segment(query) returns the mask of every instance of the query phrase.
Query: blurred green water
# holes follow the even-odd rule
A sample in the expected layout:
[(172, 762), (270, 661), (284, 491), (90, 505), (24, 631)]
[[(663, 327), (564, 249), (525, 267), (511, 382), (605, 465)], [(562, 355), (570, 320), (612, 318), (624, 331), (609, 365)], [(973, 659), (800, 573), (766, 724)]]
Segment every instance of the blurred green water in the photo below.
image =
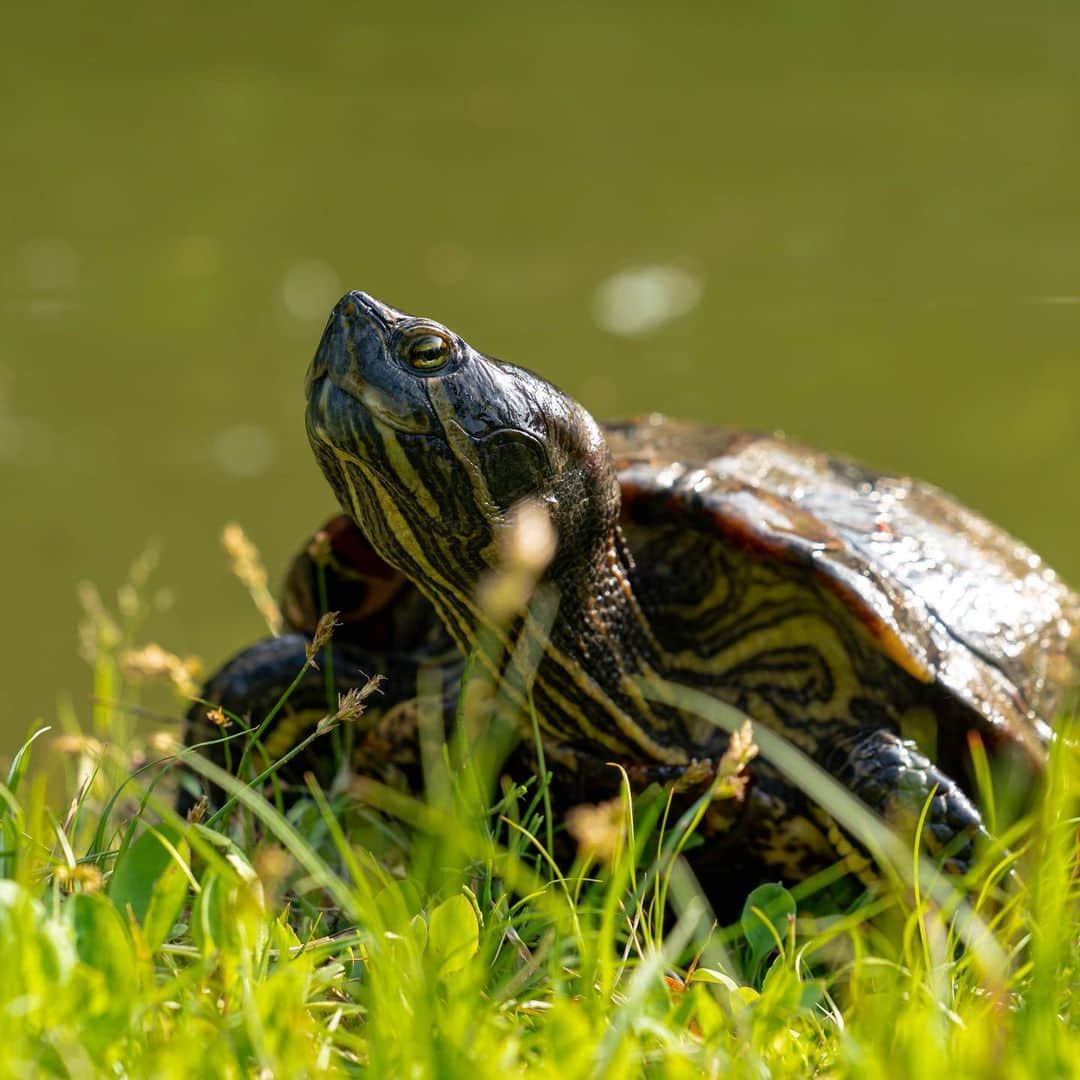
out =
[[(602, 416), (650, 410), (773, 429), (940, 483), (1019, 534), (1075, 581), (1080, 580), (1080, 362), (1080, 7), (1070, 3), (623, 5), (604, 7), (421, 4), (384, 10), (354, 4), (67, 4), (8, 9), (0, 52), (3, 208), (0, 218), (0, 551), (5, 601), (0, 643), (0, 749), (7, 748), (68, 689), (81, 707), (90, 685), (76, 648), (76, 582), (89, 577), (111, 588), (150, 538), (160, 539), (176, 606), (146, 629), (171, 647), (216, 662), (263, 630), (217, 549), (222, 523), (240, 519), (278, 572), (298, 540), (334, 506), (303, 439), (301, 380), (328, 309), (341, 289), (354, 286), (451, 324), (483, 350), (525, 363), (560, 383)], [(596, 288), (626, 266), (681, 266), (704, 290), (692, 311), (636, 338), (606, 332), (593, 317)]]

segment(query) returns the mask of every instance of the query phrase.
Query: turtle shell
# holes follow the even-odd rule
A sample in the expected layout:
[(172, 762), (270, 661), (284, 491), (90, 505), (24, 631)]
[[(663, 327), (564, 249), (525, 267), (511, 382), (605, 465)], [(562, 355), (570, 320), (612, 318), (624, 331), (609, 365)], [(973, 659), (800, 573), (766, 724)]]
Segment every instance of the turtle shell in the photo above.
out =
[[(664, 526), (711, 539), (760, 563), (787, 566), (836, 598), (892, 662), (949, 706), (937, 714), (955, 729), (979, 729), (996, 745), (1018, 746), (1036, 766), (1043, 761), (1052, 722), (1066, 706), (1080, 675), (1080, 599), (1025, 545), (930, 484), (870, 471), (861, 465), (773, 436), (680, 422), (656, 415), (604, 426), (622, 486), (624, 523), (633, 546), (640, 547), (640, 536)], [(684, 549), (652, 546), (647, 558), (676, 562), (674, 578), (694, 573)]]

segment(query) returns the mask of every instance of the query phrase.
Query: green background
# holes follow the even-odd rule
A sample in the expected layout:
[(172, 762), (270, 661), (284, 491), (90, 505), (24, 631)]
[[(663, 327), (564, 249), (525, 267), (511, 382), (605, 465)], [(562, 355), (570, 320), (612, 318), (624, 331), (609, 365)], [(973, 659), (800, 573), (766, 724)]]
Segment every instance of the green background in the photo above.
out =
[[(788, 433), (941, 484), (1022, 536), (1070, 578), (1080, 581), (1080, 427), (1080, 5), (1039, 3), (514, 5), (192, 4), (13, 4), (0, 43), (3, 210), (0, 214), (0, 549), (5, 613), (0, 627), (0, 749), (9, 748), (68, 691), (84, 715), (90, 680), (76, 648), (76, 582), (90, 577), (110, 593), (147, 540), (158, 539), (175, 604), (146, 634), (215, 664), (264, 629), (218, 549), (223, 522), (241, 520), (277, 575), (294, 547), (334, 506), (302, 434), (302, 376), (330, 306), (346, 286), (449, 323), (481, 349), (535, 367), (604, 416), (654, 410)], [(705, 291), (694, 310), (637, 338), (607, 333), (592, 316), (596, 287), (620, 269), (674, 263), (697, 277)]]

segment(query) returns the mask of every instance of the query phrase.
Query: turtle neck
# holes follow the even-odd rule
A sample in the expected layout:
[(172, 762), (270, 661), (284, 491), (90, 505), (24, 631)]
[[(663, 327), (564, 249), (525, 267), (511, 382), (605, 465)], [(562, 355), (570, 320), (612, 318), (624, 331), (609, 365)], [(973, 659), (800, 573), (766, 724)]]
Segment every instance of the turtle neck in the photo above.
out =
[(602, 747), (619, 761), (684, 765), (690, 760), (685, 727), (678, 712), (645, 700), (636, 684), (639, 678), (663, 674), (664, 662), (633, 589), (633, 559), (620, 528), (616, 524), (603, 547), (586, 560), (568, 563), (550, 581), (558, 598), (558, 611), (551, 625), (549, 641), (536, 673), (533, 689), (539, 722), (550, 735), (569, 744), (588, 748), (593, 755)]

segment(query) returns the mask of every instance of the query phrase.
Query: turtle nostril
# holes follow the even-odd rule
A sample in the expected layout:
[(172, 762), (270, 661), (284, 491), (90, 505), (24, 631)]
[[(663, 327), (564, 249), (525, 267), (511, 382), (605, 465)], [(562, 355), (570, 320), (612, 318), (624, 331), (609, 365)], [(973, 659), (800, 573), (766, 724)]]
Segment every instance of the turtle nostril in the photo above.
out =
[(342, 296), (334, 307), (333, 316), (342, 326), (347, 326), (363, 318), (367, 314), (364, 295), (355, 291), (351, 291)]

